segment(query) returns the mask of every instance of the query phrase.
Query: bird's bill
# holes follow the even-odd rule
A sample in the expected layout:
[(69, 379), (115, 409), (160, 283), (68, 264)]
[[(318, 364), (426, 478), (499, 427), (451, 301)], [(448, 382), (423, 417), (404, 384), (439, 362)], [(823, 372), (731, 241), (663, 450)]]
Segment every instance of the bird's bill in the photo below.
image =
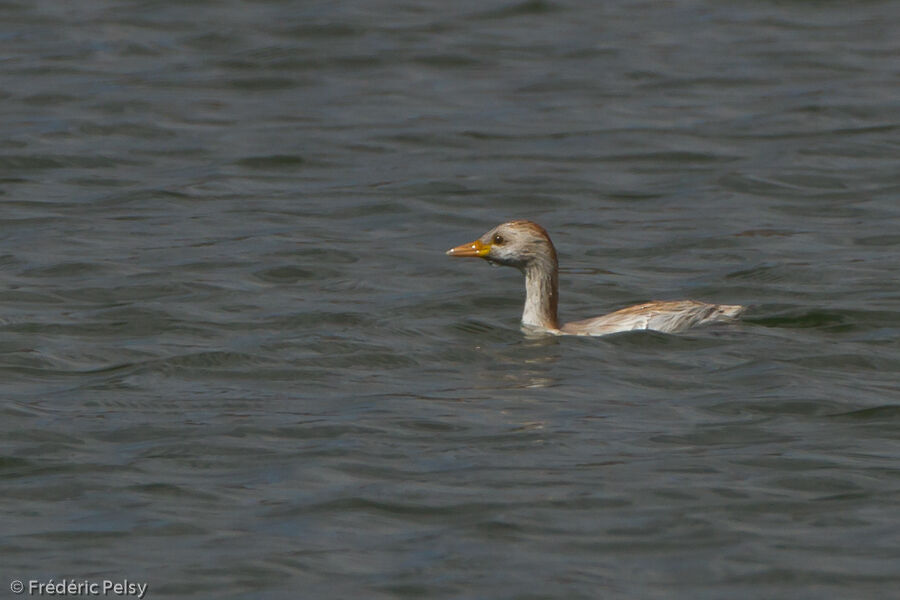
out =
[(457, 257), (485, 257), (490, 251), (492, 245), (483, 243), (479, 240), (475, 240), (475, 241), (452, 248), (446, 252), (447, 255)]

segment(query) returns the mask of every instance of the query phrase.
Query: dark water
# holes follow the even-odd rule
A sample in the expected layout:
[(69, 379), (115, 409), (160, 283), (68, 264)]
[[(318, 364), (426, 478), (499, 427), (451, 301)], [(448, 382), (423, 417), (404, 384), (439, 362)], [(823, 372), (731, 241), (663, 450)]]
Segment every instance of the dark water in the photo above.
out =
[[(900, 84), (900, 4), (888, 2), (306, 2), (80, 2), (0, 3), (0, 241), (0, 398), (0, 561), (5, 595), (12, 580), (146, 581), (149, 598), (362, 598), (885, 599), (900, 590)], [(675, 335), (639, 333), (596, 339), (529, 339), (518, 328), (523, 285), (516, 271), (446, 258), (442, 252), (509, 218), (533, 218), (549, 228), (561, 253), (563, 319), (585, 318), (641, 300), (690, 298), (753, 305), (745, 323)]]

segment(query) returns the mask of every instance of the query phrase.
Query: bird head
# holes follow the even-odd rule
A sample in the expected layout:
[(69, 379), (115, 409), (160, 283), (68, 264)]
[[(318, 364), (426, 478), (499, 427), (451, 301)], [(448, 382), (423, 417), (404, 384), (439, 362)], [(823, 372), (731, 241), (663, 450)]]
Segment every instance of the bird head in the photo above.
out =
[(544, 228), (533, 222), (525, 220), (516, 220), (500, 224), (472, 242), (455, 247), (445, 253), (450, 256), (482, 258), (494, 264), (516, 267), (524, 272), (533, 264), (551, 261), (555, 267), (556, 253), (548, 234)]

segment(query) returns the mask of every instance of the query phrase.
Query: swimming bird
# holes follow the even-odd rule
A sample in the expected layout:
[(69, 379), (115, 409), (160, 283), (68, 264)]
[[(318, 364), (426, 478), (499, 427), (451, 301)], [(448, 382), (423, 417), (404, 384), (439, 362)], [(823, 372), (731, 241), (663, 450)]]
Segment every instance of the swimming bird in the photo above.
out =
[(525, 275), (526, 298), (522, 319), (523, 326), (558, 335), (574, 335), (597, 336), (632, 330), (652, 330), (662, 332), (677, 332), (699, 325), (733, 320), (745, 310), (745, 306), (735, 305), (711, 304), (692, 300), (666, 301), (653, 301), (625, 308), (606, 315), (568, 323), (560, 326), (557, 315), (558, 303), (558, 262), (555, 248), (546, 230), (536, 223), (526, 220), (513, 220), (499, 225), (472, 242), (455, 247), (445, 253), (450, 256), (482, 258), (493, 264), (516, 267)]

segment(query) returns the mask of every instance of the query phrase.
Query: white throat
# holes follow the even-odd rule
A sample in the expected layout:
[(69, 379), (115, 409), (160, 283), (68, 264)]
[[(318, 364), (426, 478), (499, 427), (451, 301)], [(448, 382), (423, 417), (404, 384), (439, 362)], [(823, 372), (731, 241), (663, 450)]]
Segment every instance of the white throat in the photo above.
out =
[(552, 265), (537, 264), (529, 266), (525, 271), (526, 283), (526, 297), (521, 324), (546, 329), (558, 329), (557, 313), (558, 297), (558, 291), (556, 270)]

